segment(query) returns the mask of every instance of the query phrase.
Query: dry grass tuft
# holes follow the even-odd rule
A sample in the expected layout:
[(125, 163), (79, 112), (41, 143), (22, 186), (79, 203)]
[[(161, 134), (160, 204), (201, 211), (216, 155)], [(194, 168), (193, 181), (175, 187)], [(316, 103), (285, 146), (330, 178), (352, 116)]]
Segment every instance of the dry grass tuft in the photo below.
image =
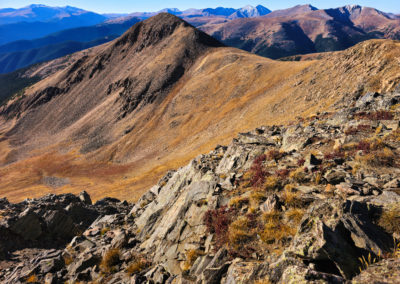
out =
[(139, 273), (149, 266), (150, 264), (144, 258), (138, 257), (126, 268), (126, 273), (131, 276), (132, 275)]
[(103, 257), (103, 258), (100, 265), (102, 271), (106, 273), (111, 273), (114, 271), (114, 267), (120, 262), (120, 254), (121, 254), (119, 249), (109, 249), (111, 250), (107, 251)]
[(249, 228), (249, 220), (244, 216), (240, 216), (240, 217), (230, 224), (229, 229), (228, 237), (229, 241), (229, 245), (235, 249), (236, 250), (240, 250), (244, 244), (248, 242), (252, 239), (253, 235), (253, 234), (250, 233)]
[(294, 171), (291, 172), (289, 176), (291, 179), (299, 183), (302, 183), (308, 180), (306, 178), (306, 173), (305, 173), (303, 168), (299, 168)]
[(36, 275), (34, 274), (32, 275), (30, 275), (26, 280), (27, 283), (38, 283), (39, 281)]
[(183, 265), (183, 270), (190, 270), (190, 269), (193, 265), (196, 260), (199, 256), (204, 255), (204, 253), (198, 250), (192, 249), (193, 250), (188, 250), (186, 253), (186, 260)]
[(284, 190), (281, 196), (281, 199), (288, 207), (293, 208), (301, 207), (302, 203), (299, 197), (299, 193), (297, 192), (296, 191), (294, 187), (290, 185), (286, 185)]
[(249, 204), (249, 198), (241, 196), (237, 196), (230, 199), (229, 204), (230, 207), (239, 208), (243, 207), (245, 205)]
[(280, 182), (279, 184), (279, 179), (275, 176), (270, 176), (268, 177), (267, 177), (264, 183), (264, 188), (266, 191), (270, 191), (278, 189)]

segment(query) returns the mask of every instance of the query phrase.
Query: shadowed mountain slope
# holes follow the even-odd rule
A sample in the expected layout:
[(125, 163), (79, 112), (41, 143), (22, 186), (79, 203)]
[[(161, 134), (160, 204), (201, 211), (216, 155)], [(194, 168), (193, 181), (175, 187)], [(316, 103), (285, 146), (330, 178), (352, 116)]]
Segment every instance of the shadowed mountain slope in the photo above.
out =
[[(227, 142), (239, 132), (265, 124), (286, 123), (298, 116), (306, 116), (321, 111), (342, 100), (350, 99), (368, 91), (391, 91), (400, 83), (400, 66), (396, 63), (400, 55), (399, 43), (391, 41), (369, 41), (319, 61), (285, 62), (275, 61), (232, 48), (228, 48), (176, 17), (168, 14), (161, 14), (134, 26), (120, 38), (84, 55), (67, 68), (46, 78), (26, 90), (22, 96), (16, 97), (0, 110), (0, 153), (2, 184), (1, 194), (15, 200), (50, 192), (76, 192), (85, 188), (97, 199), (106, 195), (132, 200), (168, 170), (179, 167), (198, 154), (214, 148), (216, 144)], [(55, 187), (46, 183), (49, 177), (62, 179), (62, 186)]]

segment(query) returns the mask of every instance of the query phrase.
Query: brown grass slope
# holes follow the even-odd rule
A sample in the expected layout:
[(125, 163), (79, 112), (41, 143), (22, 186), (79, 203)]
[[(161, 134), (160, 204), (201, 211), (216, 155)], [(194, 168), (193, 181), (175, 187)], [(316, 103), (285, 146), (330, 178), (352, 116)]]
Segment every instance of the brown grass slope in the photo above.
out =
[[(26, 91), (25, 97), (16, 99), (3, 108), (0, 126), (0, 159), (3, 163), (0, 173), (0, 194), (14, 201), (47, 193), (76, 192), (86, 189), (96, 199), (106, 196), (134, 200), (168, 170), (181, 166), (197, 155), (208, 151), (218, 144), (227, 143), (238, 133), (265, 124), (286, 123), (298, 116), (305, 116), (325, 109), (344, 98), (354, 96), (370, 90), (383, 91), (393, 90), (400, 81), (400, 43), (392, 41), (369, 41), (320, 61), (286, 62), (274, 61), (235, 49), (224, 47), (175, 17), (164, 14), (140, 23), (118, 40), (106, 45), (95, 55), (86, 55), (70, 67), (43, 80)], [(61, 185), (49, 183), (49, 177), (62, 179)], [(47, 90), (60, 90), (52, 93)]]

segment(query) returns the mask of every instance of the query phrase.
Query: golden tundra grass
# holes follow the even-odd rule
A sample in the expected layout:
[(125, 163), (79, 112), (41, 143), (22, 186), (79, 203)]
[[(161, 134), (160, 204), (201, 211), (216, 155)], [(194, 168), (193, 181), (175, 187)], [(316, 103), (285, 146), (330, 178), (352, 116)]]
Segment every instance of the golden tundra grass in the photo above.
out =
[[(399, 42), (374, 40), (362, 43), (346, 51), (334, 53), (330, 56), (321, 60), (301, 62), (280, 62), (267, 59), (232, 48), (223, 48), (212, 50), (197, 61), (160, 104), (149, 105), (130, 115), (113, 129), (116, 133), (126, 128), (128, 121), (136, 126), (135, 131), (123, 136), (118, 136), (114, 142), (88, 155), (79, 155), (60, 149), (55, 152), (41, 152), (32, 156), (31, 152), (25, 153), (26, 157), (20, 161), (0, 167), (1, 196), (7, 197), (12, 201), (19, 201), (27, 197), (36, 197), (48, 193), (79, 192), (86, 189), (95, 200), (107, 196), (134, 201), (163, 175), (167, 170), (181, 167), (200, 153), (206, 153), (219, 144), (227, 144), (240, 132), (251, 130), (262, 125), (285, 124), (300, 116), (307, 117), (319, 111), (329, 110), (330, 106), (341, 98), (355, 92), (362, 84), (375, 91), (388, 91), (393, 89), (400, 79), (400, 66), (391, 59), (400, 57)], [(50, 173), (55, 176), (70, 178), (71, 184), (54, 190), (41, 183), (42, 177)], [(0, 163), (14, 147), (0, 142)], [(44, 136), (41, 141), (66, 141), (70, 136), (60, 137)], [(57, 74), (43, 82), (39, 82), (32, 90), (45, 86), (47, 81), (57, 81)], [(171, 128), (170, 124), (175, 121), (179, 121), (179, 127)], [(75, 141), (76, 150), (80, 148), (80, 141)], [(375, 80), (377, 76), (383, 78), (379, 84)], [(159, 54), (160, 60), (169, 54)]]

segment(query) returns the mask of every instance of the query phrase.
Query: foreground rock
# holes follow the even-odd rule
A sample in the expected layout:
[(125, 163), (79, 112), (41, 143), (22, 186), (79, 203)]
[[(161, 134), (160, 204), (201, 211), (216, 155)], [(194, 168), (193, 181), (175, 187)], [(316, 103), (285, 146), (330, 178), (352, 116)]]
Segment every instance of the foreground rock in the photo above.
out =
[(261, 127), (249, 133), (240, 134), (228, 147), (220, 146), (208, 154), (195, 158), (185, 167), (169, 172), (134, 205), (107, 198), (92, 205), (88, 194), (52, 196), (19, 204), (10, 204), (5, 200), (0, 200), (2, 256), (8, 266), (0, 274), (0, 280), (11, 282), (28, 281), (54, 283), (96, 282), (101, 283), (254, 283), (343, 283), (354, 280), (354, 283), (399, 283), (398, 264), (399, 249), (395, 250), (400, 235), (400, 172), (398, 158), (400, 147), (400, 133), (398, 127), (400, 95), (395, 94), (367, 94), (336, 112), (319, 114), (286, 127), (278, 126)]

